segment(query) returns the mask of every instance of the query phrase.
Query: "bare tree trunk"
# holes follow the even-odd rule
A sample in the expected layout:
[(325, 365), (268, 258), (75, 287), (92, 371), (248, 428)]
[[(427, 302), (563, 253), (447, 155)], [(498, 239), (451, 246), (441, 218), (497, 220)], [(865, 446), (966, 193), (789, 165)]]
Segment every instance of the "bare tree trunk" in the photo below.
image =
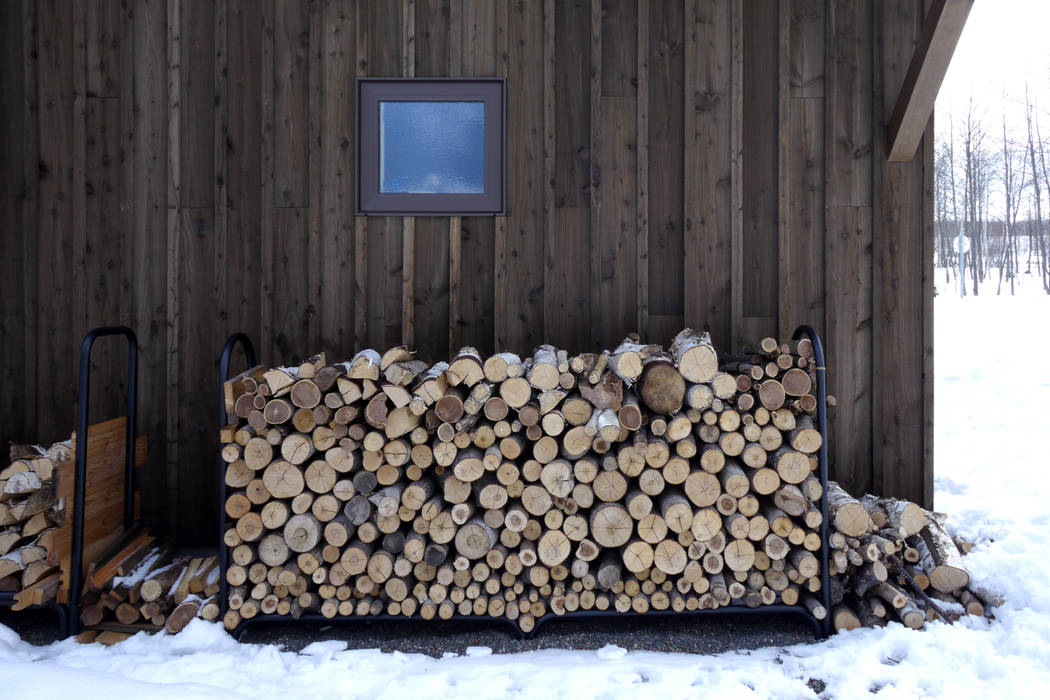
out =
[[(1039, 257), (1038, 262), (1040, 278), (1046, 292), (1050, 294), (1050, 274), (1047, 270), (1047, 261), (1043, 233), (1043, 226), (1041, 206), (1041, 191), (1039, 173), (1039, 167), (1036, 157), (1036, 139), (1032, 130), (1037, 128), (1033, 115), (1032, 105), (1026, 94), (1028, 141), (1028, 150), (1034, 174), (1032, 179), (1036, 212), (1035, 220), (1037, 229), (1036, 234), (1039, 247)], [(1043, 151), (1041, 141), (1039, 145), (1040, 157)], [(1043, 175), (1046, 183), (1046, 172), (1044, 166)], [(1030, 245), (1029, 256), (1030, 261), (1032, 245)]]

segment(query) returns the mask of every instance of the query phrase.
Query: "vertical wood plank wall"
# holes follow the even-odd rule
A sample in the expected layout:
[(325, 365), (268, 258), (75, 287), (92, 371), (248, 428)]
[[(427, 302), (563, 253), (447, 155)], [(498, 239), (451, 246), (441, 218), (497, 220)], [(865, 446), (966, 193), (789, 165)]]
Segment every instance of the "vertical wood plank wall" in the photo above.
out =
[[(832, 414), (832, 471), (849, 485), (930, 501), (932, 465), (931, 135), (912, 164), (886, 164), (884, 130), (923, 20), (922, 0), (683, 0), (91, 0), (15, 0), (2, 7), (0, 199), (4, 246), (0, 250), (0, 441), (46, 441), (67, 436), (73, 424), (78, 339), (95, 324), (127, 323), (140, 337), (140, 427), (152, 445), (143, 501), (155, 524), (195, 544), (214, 535), (216, 355), (229, 332), (247, 331), (265, 363), (292, 363), (320, 349), (339, 359), (361, 348), (412, 342), (423, 359), (442, 358), (459, 345), (526, 351), (543, 339), (574, 351), (614, 344), (630, 330), (664, 344), (683, 324), (709, 329), (722, 349), (810, 322), (828, 344), (830, 389), (839, 400)], [(502, 217), (355, 217), (354, 212), (355, 76), (506, 76), (508, 83), (507, 213)], [(119, 347), (102, 343), (96, 353), (92, 411), (101, 418), (119, 413), (125, 368)]]

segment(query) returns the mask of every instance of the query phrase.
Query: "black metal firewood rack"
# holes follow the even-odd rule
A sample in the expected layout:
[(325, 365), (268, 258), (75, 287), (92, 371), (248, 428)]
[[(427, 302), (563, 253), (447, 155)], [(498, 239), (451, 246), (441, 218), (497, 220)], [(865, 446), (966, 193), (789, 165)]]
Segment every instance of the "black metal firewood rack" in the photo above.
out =
[[(509, 627), (514, 635), (524, 638), (532, 638), (545, 623), (559, 618), (567, 620), (605, 618), (617, 619), (725, 615), (774, 617), (779, 615), (800, 617), (809, 622), (818, 638), (826, 638), (831, 632), (827, 495), (828, 490), (826, 361), (822, 341), (812, 326), (804, 325), (796, 329), (792, 339), (808, 338), (813, 345), (817, 386), (817, 420), (822, 442), (818, 455), (820, 480), (824, 495), (821, 499), (822, 522), (820, 527), (821, 601), (826, 613), (825, 619), (818, 619), (803, 605), (774, 604), (751, 607), (736, 604), (709, 610), (690, 611), (650, 610), (644, 613), (609, 610), (577, 610), (559, 615), (549, 612), (535, 620), (535, 627), (526, 633), (514, 622), (506, 618), (454, 614), (448, 621), (464, 621)], [(330, 624), (382, 622), (424, 621), (418, 613), (411, 616), (382, 614), (326, 617), (315, 612), (295, 617), (277, 615), (260, 615), (241, 621), (230, 633), (238, 639), (250, 625), (257, 623), (292, 623), (297, 621)], [(232, 355), (238, 344), (242, 345), (249, 369), (256, 365), (254, 347), (246, 334), (238, 332), (231, 335), (224, 346), (220, 360), (219, 389), (219, 430), (227, 426), (223, 384), (229, 379), (229, 368)], [(219, 505), (220, 521), (219, 546), (221, 567), (220, 618), (228, 610), (228, 591), (226, 575), (229, 565), (229, 550), (224, 538), (228, 524), (224, 507), (226, 498), (225, 462), (219, 457)], [(432, 624), (438, 620), (427, 620)]]
[[(52, 609), (58, 618), (60, 636), (64, 638), (79, 631), (79, 602), (82, 583), (82, 573), (85, 491), (87, 480), (87, 454), (91, 365), (91, 351), (96, 340), (105, 336), (120, 335), (126, 338), (128, 349), (127, 405), (124, 512), (124, 530), (130, 529), (134, 519), (134, 479), (138, 344), (135, 333), (127, 326), (107, 326), (94, 329), (85, 336), (81, 344), (78, 382), (74, 490), (73, 526), (70, 548), (70, 567), (68, 599), (64, 604), (55, 598), (41, 605), (31, 605), (24, 609)], [(0, 606), (9, 607), (15, 605), (15, 593), (0, 593)]]

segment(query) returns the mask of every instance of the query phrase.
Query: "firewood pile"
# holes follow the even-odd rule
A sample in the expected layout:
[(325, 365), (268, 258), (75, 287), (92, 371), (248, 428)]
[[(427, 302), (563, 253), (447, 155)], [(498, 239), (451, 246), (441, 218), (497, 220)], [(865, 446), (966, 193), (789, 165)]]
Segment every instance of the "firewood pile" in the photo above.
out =
[[(138, 631), (154, 632), (162, 629), (176, 634), (197, 616), (217, 619), (219, 609), (217, 595), (219, 591), (220, 571), (217, 557), (175, 556), (172, 550), (155, 542), (154, 538), (143, 532), (128, 538), (126, 543), (101, 561), (90, 563), (85, 577), (80, 615), (81, 623), (89, 630), (128, 634)], [(91, 642), (97, 638), (89, 634)]]
[(857, 500), (831, 481), (828, 496), (830, 526), (830, 593), (832, 622), (836, 630), (884, 625), (894, 619), (916, 630), (931, 620), (953, 621), (965, 614), (984, 616), (986, 602), (999, 603), (994, 594), (982, 591), (984, 599), (971, 589), (971, 578), (962, 561), (962, 555), (969, 552), (973, 545), (960, 538), (952, 538), (944, 526), (944, 515), (930, 512), (909, 501), (866, 495)]
[(294, 368), (255, 367), (225, 384), (229, 424), (221, 433), (226, 485), (229, 609), (223, 622), (229, 629), (259, 614), (340, 616), (385, 614), (447, 619), (457, 614), (507, 617), (528, 632), (540, 616), (588, 609), (626, 611), (710, 609), (730, 605), (798, 604), (820, 614), (821, 483), (816, 472), (822, 437), (811, 418), (816, 406), (812, 345), (806, 340), (784, 344), (769, 338), (739, 354), (718, 356), (707, 335), (686, 328), (667, 349), (628, 338), (614, 350), (573, 356), (546, 344), (524, 358), (507, 352), (485, 357), (466, 347), (448, 362), (422, 363), (404, 347), (362, 352), (346, 363), (329, 364), (321, 354)]
[(56, 466), (70, 462), (72, 455), (71, 441), (56, 443), (47, 449), (33, 445), (12, 445), (10, 449), (10, 464), (0, 472), (0, 593), (16, 593), (15, 610), (46, 603), (55, 598), (61, 583), (58, 569), (56, 539), (65, 520), (64, 508), (58, 494)]

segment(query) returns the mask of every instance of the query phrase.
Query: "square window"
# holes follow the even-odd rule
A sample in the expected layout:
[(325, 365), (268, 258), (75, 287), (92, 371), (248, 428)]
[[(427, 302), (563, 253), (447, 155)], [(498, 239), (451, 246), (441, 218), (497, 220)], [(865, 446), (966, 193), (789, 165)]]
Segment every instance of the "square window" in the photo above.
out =
[(455, 215), (502, 214), (504, 207), (504, 80), (498, 79), (358, 79), (358, 133), (357, 202), (359, 215)]

